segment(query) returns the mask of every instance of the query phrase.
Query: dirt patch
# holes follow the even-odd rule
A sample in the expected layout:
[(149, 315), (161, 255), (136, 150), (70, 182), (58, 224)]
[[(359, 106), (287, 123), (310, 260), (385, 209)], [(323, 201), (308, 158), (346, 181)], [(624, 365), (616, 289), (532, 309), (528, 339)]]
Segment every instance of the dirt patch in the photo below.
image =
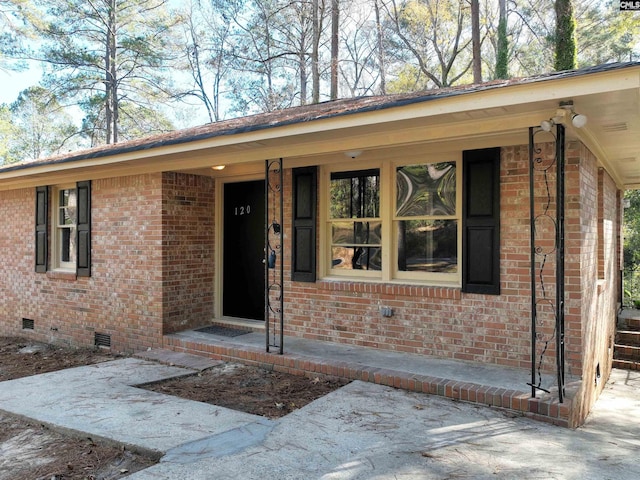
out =
[[(57, 432), (37, 423), (0, 412), (0, 480), (116, 480), (154, 464), (157, 460), (122, 449), (106, 442), (95, 441), (90, 438), (78, 438)], [(231, 363), (223, 363), (218, 366), (193, 375), (146, 385), (141, 388), (272, 418), (279, 418), (344, 385), (345, 381), (319, 376), (309, 377), (297, 376)], [(20, 338), (0, 337), (0, 382), (58, 370), (113, 360), (121, 357), (99, 349), (75, 349), (52, 346)]]
[(75, 349), (53, 346), (20, 338), (0, 337), (0, 381), (4, 381), (79, 366), (92, 364), (112, 360), (120, 357), (106, 351), (95, 349)]
[[(0, 412), (0, 480), (77, 480), (118, 479), (155, 464), (156, 460), (123, 449), (105, 442), (94, 441), (90, 438), (78, 438), (52, 430), (38, 423)], [(61, 348), (18, 338), (0, 337), (0, 381), (4, 381), (79, 366), (113, 360), (120, 357), (101, 350)]]
[(167, 380), (140, 387), (157, 392), (177, 396), (271, 418), (279, 418), (348, 383), (344, 380), (319, 376), (309, 377), (299, 376), (232, 363), (224, 363), (195, 375)]

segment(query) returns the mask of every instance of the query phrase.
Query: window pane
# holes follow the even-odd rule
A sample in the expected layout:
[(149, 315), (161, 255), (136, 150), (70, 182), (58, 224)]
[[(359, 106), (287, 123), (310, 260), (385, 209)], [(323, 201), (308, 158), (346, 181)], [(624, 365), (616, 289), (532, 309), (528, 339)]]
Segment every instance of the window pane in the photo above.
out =
[(367, 171), (345, 172), (339, 172), (331, 174), (330, 193), (330, 218), (377, 218), (379, 215), (379, 170), (368, 170)]
[(76, 193), (75, 189), (69, 189), (60, 191), (60, 212), (59, 225), (76, 225), (76, 210), (77, 206), (76, 197)]
[(453, 273), (457, 272), (457, 220), (440, 220), (436, 221), (422, 220), (415, 221), (403, 221), (395, 222), (395, 227), (398, 243), (398, 271), (413, 271)]
[(373, 270), (377, 271), (381, 270), (381, 251), (380, 247), (350, 247), (334, 246), (332, 249), (332, 268), (348, 270)]
[(404, 217), (413, 216), (423, 216), (456, 215), (456, 182), (455, 178), (456, 166), (454, 162), (443, 162), (434, 164), (410, 165), (397, 168), (396, 181), (397, 190), (396, 209), (396, 216)]
[(356, 244), (375, 244), (379, 245), (381, 242), (381, 222), (333, 222), (332, 227), (332, 243), (335, 244), (351, 245)]
[(61, 262), (75, 262), (76, 258), (75, 237), (75, 228), (59, 228), (58, 233), (59, 257)]

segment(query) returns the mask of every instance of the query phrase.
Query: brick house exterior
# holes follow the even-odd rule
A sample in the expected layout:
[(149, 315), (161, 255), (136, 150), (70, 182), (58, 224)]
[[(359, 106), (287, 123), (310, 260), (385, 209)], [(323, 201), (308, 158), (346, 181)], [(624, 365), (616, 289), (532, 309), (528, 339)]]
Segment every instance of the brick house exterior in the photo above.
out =
[[(18, 165), (0, 166), (0, 214), (7, 220), (0, 234), (0, 334), (24, 336), (53, 343), (91, 346), (104, 336), (113, 351), (130, 352), (171, 345), (165, 335), (210, 324), (229, 322), (259, 328), (260, 320), (248, 320), (225, 314), (223, 266), (235, 261), (225, 257), (225, 193), (226, 186), (264, 179), (264, 159), (283, 157), (285, 335), (521, 369), (531, 369), (531, 278), (528, 128), (553, 115), (559, 100), (570, 97), (595, 126), (588, 136), (569, 127), (565, 148), (565, 360), (567, 377), (580, 379), (566, 423), (575, 426), (585, 418), (609, 374), (620, 294), (622, 191), (633, 187), (630, 173), (615, 166), (617, 152), (598, 136), (597, 108), (612, 95), (632, 91), (638, 104), (640, 65), (624, 64), (521, 80), (408, 96), (348, 100), (255, 116)], [(440, 281), (437, 273), (422, 281), (396, 269), (341, 272), (334, 269), (328, 185), (348, 172), (376, 169), (385, 186), (399, 165), (419, 163), (426, 154), (434, 162), (450, 161), (457, 166), (457, 209), (464, 200), (465, 152), (497, 151), (499, 180), (498, 291), (483, 294), (465, 287), (461, 257), (453, 274)], [(69, 240), (58, 234), (56, 193), (90, 180), (90, 215), (89, 270), (83, 273), (56, 267), (56, 251)], [(296, 170), (305, 167), (317, 171), (313, 244), (315, 268), (310, 282), (294, 280), (292, 261), (295, 204), (293, 188)], [(45, 267), (37, 272), (39, 192), (48, 192)], [(396, 221), (391, 207), (381, 206), (383, 238), (390, 239)], [(457, 252), (462, 252), (461, 229), (467, 221), (457, 212), (452, 224), (458, 229)], [(627, 137), (640, 138), (638, 118), (631, 119)], [(363, 150), (355, 159), (345, 159), (344, 151)], [(388, 249), (393, 257), (382, 260), (395, 266), (397, 249)], [(553, 356), (541, 368), (547, 373), (553, 371)], [(392, 316), (381, 316), (381, 307), (390, 307)], [(380, 198), (394, 191), (383, 185)]]

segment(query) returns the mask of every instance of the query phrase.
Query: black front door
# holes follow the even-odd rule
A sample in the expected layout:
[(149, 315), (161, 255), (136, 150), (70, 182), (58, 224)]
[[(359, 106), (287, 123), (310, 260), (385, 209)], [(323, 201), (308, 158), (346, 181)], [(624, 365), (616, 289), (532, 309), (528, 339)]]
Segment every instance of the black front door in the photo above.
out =
[(223, 230), (224, 242), (223, 289), (223, 316), (260, 320), (264, 320), (264, 228), (265, 223), (264, 190), (264, 180), (237, 183), (228, 183), (224, 185), (224, 226)]

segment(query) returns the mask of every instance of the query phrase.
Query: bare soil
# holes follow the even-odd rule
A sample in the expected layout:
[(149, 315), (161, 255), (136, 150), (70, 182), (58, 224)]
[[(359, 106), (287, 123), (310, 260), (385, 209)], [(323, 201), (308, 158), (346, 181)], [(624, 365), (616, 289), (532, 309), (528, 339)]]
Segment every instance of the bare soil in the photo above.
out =
[[(157, 459), (147, 457), (104, 442), (75, 437), (52, 430), (35, 422), (0, 412), (0, 480), (116, 480), (156, 463)], [(345, 381), (317, 376), (310, 378), (292, 375), (231, 363), (225, 363), (194, 375), (141, 386), (146, 389), (273, 418), (281, 417), (344, 385)], [(0, 382), (37, 374), (121, 358), (103, 350), (65, 348), (43, 344), (20, 338), (0, 337)]]
[(266, 370), (261, 368), (232, 363), (224, 363), (195, 375), (148, 384), (140, 387), (162, 393), (177, 396), (271, 418), (279, 418), (348, 383), (340, 379), (321, 376), (307, 377)]
[[(115, 480), (155, 464), (156, 460), (126, 450), (115, 445), (60, 433), (36, 422), (0, 412), (0, 480), (15, 480)], [(0, 381), (4, 381), (79, 366), (114, 360), (117, 356), (101, 350), (64, 348), (47, 345), (20, 338), (0, 337)]]

